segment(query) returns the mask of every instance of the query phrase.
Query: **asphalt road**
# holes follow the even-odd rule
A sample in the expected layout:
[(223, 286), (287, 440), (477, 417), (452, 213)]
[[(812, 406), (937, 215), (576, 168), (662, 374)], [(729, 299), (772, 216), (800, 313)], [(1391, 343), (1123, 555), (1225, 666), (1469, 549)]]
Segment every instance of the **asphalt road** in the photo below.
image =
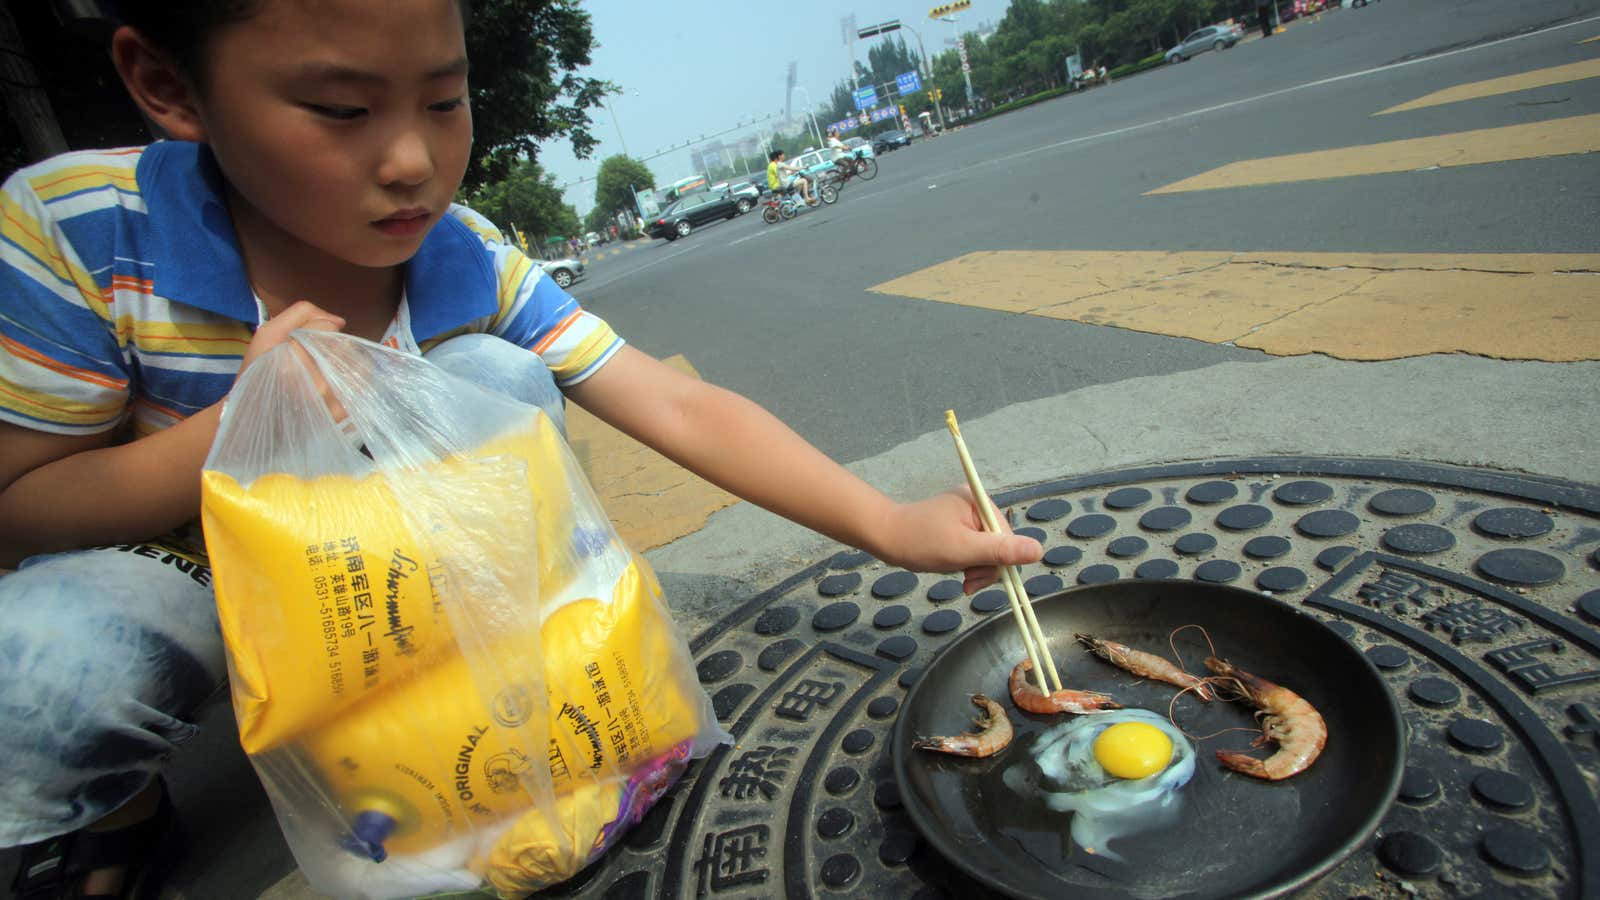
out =
[(682, 353), (704, 377), (757, 399), (834, 457), (849, 463), (941, 427), (941, 410), (954, 406), (965, 418), (1082, 387), (1266, 356), (1258, 352), (1180, 338), (871, 293), (867, 288), (970, 252), (986, 250), (1195, 250), (1419, 252), (1593, 252), (1600, 244), (1600, 182), (1592, 153), (1416, 172), (1151, 196), (1143, 192), (1242, 159), (1343, 147), (1600, 112), (1600, 81), (1592, 80), (1385, 117), (1373, 113), (1442, 88), (1596, 56), (1595, 46), (1576, 43), (1600, 31), (1600, 21), (1528, 34), (1600, 13), (1600, 2), (1568, 0), (1509, 4), (1492, 0), (1396, 0), (1291, 23), (1284, 33), (1008, 114), (884, 156), (877, 179), (847, 187), (839, 203), (771, 227), (752, 215), (706, 227), (677, 242), (658, 241), (598, 260), (573, 292), (637, 346), (660, 357)]

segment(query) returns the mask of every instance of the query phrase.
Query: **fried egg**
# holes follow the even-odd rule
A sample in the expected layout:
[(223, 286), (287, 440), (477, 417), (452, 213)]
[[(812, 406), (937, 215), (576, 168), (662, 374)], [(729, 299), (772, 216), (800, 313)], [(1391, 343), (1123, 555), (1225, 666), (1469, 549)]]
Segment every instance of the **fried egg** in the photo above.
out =
[(1194, 747), (1166, 717), (1146, 710), (1128, 709), (1077, 718), (1042, 732), (1028, 750), (1028, 759), (1007, 769), (1002, 776), (1008, 787), (1026, 797), (1040, 798), (1051, 810), (1074, 813), (1069, 829), (1073, 840), (1087, 850), (1122, 862), (1122, 858), (1106, 847), (1109, 842), (1127, 835), (1176, 823), (1180, 807), (1178, 792), (1195, 774)]

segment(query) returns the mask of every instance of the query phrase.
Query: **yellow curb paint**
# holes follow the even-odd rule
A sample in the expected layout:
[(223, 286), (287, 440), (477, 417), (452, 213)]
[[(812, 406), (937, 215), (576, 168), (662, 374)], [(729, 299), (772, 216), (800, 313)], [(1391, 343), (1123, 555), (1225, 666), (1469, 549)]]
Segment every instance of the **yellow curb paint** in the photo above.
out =
[(1390, 359), (1434, 353), (1462, 352), (1498, 358), (1573, 361), (1600, 357), (1600, 254), (1389, 254), (1318, 252), (1001, 251), (969, 254), (873, 287), (875, 292), (1248, 347), (1279, 356), (1319, 353), (1350, 360)]
[(1600, 59), (1594, 59), (1522, 73), (1515, 75), (1464, 84), (1438, 91), (1384, 110), (1373, 115), (1384, 115), (1421, 108), (1458, 102), (1600, 77)]
[[(568, 442), (620, 535), (634, 550), (641, 551), (663, 545), (700, 529), (712, 512), (737, 502), (738, 498), (706, 482), (637, 441), (606, 424), (574, 404), (567, 405)], [(695, 378), (699, 375), (685, 358), (678, 354), (663, 361)]]
[(1235, 162), (1150, 191), (1146, 195), (1184, 192), (1411, 171), (1594, 152), (1600, 149), (1600, 113), (1532, 123)]

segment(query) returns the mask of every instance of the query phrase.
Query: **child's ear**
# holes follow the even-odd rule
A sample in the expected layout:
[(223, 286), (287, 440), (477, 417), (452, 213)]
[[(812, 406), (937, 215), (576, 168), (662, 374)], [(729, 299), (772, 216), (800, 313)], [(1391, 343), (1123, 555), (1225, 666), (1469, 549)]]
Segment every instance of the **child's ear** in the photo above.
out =
[(149, 119), (172, 139), (201, 142), (207, 139), (193, 81), (168, 54), (135, 29), (123, 26), (114, 33), (111, 48), (113, 62), (127, 90)]

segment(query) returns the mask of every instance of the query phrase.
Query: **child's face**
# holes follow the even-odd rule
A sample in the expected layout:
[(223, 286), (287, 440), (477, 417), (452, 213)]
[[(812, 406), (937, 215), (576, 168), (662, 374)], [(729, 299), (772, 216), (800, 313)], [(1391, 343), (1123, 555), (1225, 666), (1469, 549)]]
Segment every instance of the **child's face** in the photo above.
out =
[(458, 0), (267, 0), (256, 17), (218, 30), (210, 42), (200, 110), (205, 135), (231, 185), (255, 215), (292, 239), (357, 266), (396, 266), (413, 256), (429, 228), (444, 214), (464, 174), (471, 146), (472, 122), (467, 100), (467, 62)]

